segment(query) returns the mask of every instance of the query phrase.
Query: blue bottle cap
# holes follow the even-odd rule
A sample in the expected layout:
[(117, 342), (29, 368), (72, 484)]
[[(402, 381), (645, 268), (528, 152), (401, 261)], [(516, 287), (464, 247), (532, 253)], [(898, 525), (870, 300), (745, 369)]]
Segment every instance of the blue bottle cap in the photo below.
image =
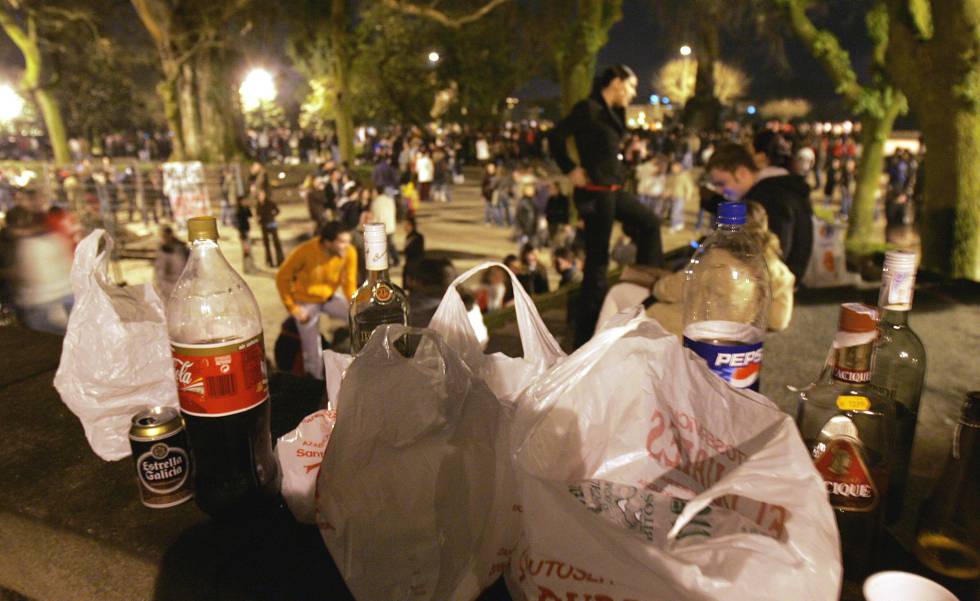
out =
[(719, 205), (717, 216), (717, 224), (732, 225), (744, 225), (746, 221), (746, 204), (739, 202), (724, 202)]

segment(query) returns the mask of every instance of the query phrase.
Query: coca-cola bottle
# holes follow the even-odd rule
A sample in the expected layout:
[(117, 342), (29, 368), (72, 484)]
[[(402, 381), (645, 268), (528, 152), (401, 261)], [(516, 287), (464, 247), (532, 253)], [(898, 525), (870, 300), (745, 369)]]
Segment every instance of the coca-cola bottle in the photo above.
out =
[(840, 532), (845, 579), (859, 583), (870, 570), (889, 486), (889, 474), (893, 460), (894, 406), (867, 385), (871, 378), (875, 346), (878, 335), (877, 313), (872, 307), (854, 303), (841, 305), (838, 329), (833, 345), (832, 360), (818, 382), (800, 393), (797, 421), (802, 436), (825, 483), (830, 503), (834, 508)]
[(190, 258), (167, 304), (167, 318), (181, 409), (194, 455), (196, 499), (202, 510), (215, 517), (248, 513), (265, 506), (278, 497), (279, 473), (272, 449), (270, 427), (270, 405), (260, 312), (255, 298), (243, 279), (232, 268), (219, 249), (216, 220), (212, 217), (195, 217), (188, 220), (188, 238), (191, 245)]

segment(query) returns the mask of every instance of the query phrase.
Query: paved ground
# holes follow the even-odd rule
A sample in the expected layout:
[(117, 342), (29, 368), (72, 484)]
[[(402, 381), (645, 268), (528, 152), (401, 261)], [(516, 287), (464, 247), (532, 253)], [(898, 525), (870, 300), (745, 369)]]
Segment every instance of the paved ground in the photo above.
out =
[[(417, 217), (420, 230), (426, 237), (427, 255), (450, 258), (460, 273), (473, 266), (487, 260), (501, 260), (508, 254), (518, 254), (518, 243), (511, 241), (511, 229), (484, 225), (483, 203), (476, 178), (471, 175), (465, 183), (455, 187), (452, 203), (427, 203), (422, 206)], [(272, 345), (283, 321), (288, 315), (279, 298), (274, 282), (275, 270), (265, 267), (260, 235), (253, 226), (252, 234), (256, 263), (261, 272), (244, 277), (258, 300), (263, 318), (267, 349), (271, 355)], [(277, 199), (282, 210), (278, 220), (285, 253), (289, 252), (301, 238), (313, 232), (306, 208), (293, 190), (277, 191)], [(152, 280), (152, 266), (147, 260), (122, 260), (119, 272), (128, 283), (141, 283)], [(220, 227), (221, 248), (232, 265), (241, 271), (241, 245), (233, 228)], [(694, 235), (693, 228), (674, 233), (664, 229), (664, 248), (668, 250), (688, 243)], [(324, 316), (321, 321), (325, 334), (342, 324)], [(399, 250), (404, 246), (404, 232), (396, 233), (396, 243)], [(694, 224), (696, 207), (688, 208), (688, 224)], [(401, 268), (394, 268), (391, 273), (396, 282), (401, 282)], [(540, 257), (550, 269), (550, 254), (545, 250)], [(552, 272), (552, 285), (558, 277)], [(612, 240), (619, 235), (618, 225)]]
[[(131, 600), (184, 601), (190, 599), (347, 599), (337, 591), (337, 579), (314, 530), (297, 527), (279, 513), (260, 524), (214, 524), (189, 503), (163, 512), (140, 507), (128, 462), (103, 463), (89, 451), (77, 421), (64, 407), (51, 384), (60, 354), (60, 339), (9, 327), (0, 329), (0, 493), (0, 600)], [(912, 323), (926, 345), (929, 362), (913, 468), (917, 477), (912, 494), (918, 499), (927, 494), (947, 452), (955, 416), (966, 391), (980, 388), (975, 352), (980, 346), (980, 286), (921, 282), (916, 294)], [(874, 301), (876, 294), (873, 284), (866, 289), (800, 293), (790, 328), (767, 339), (765, 366), (762, 373), (763, 392), (790, 413), (795, 403), (784, 385), (807, 383), (820, 368), (833, 334), (838, 302), (857, 300)], [(504, 231), (482, 225), (481, 207), (471, 186), (457, 191), (458, 204), (424, 206), (420, 219), (430, 247), (451, 254), (459, 269), (515, 250)], [(277, 434), (287, 429), (318, 400), (318, 392), (302, 382), (278, 379), (273, 382), (278, 395), (273, 427)], [(261, 304), (267, 332), (274, 333), (286, 313), (278, 302), (270, 273), (247, 277)], [(307, 228), (300, 206), (284, 204), (284, 238), (291, 242)], [(520, 353), (513, 325), (496, 330), (491, 347), (513, 354)], [(566, 339), (562, 309), (545, 310), (544, 319), (558, 339)], [(123, 266), (127, 280), (134, 282), (149, 275), (145, 264), (126, 262)], [(233, 264), (239, 264), (237, 241), (227, 238), (223, 242)], [(667, 238), (667, 247), (683, 244), (692, 232)], [(906, 537), (913, 521), (915, 502), (902, 526)]]

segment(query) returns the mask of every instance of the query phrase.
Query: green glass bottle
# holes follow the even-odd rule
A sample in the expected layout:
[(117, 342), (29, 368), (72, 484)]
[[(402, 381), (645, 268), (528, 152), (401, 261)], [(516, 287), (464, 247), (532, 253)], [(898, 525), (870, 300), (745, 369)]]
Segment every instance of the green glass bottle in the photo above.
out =
[(955, 432), (949, 457), (932, 495), (922, 508), (916, 537), (915, 554), (923, 564), (946, 577), (959, 580), (980, 580), (980, 390), (967, 394)]
[[(384, 225), (372, 223), (364, 225), (365, 260), (367, 271), (367, 278), (352, 298), (349, 314), (352, 353), (357, 354), (369, 340), (372, 333), (378, 326), (386, 324), (408, 325), (408, 300), (405, 292), (391, 281), (388, 270), (387, 237)], [(407, 350), (399, 348), (404, 354)]]
[(880, 396), (895, 404), (896, 428), (893, 444), (894, 462), (892, 467), (890, 493), (886, 501), (885, 522), (891, 524), (901, 517), (926, 367), (926, 354), (921, 340), (908, 324), (916, 273), (916, 254), (908, 251), (890, 251), (886, 254), (878, 303), (879, 313), (879, 336), (870, 386)]

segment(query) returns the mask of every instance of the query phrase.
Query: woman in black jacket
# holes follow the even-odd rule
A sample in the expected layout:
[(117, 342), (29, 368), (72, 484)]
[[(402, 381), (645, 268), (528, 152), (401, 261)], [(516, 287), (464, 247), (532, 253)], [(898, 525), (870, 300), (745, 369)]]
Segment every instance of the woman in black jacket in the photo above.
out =
[[(627, 172), (621, 158), (621, 145), (626, 131), (625, 109), (636, 94), (636, 75), (626, 65), (617, 65), (606, 69), (596, 78), (591, 96), (577, 103), (569, 114), (551, 131), (549, 147), (557, 164), (569, 177), (575, 189), (573, 199), (585, 225), (586, 253), (575, 340), (576, 347), (582, 345), (592, 336), (606, 291), (610, 238), (614, 220), (618, 219), (637, 246), (637, 263), (642, 266), (660, 266), (663, 261), (659, 220), (632, 195), (622, 191)], [(569, 136), (574, 140), (580, 160), (578, 165), (571, 158), (565, 145)]]

